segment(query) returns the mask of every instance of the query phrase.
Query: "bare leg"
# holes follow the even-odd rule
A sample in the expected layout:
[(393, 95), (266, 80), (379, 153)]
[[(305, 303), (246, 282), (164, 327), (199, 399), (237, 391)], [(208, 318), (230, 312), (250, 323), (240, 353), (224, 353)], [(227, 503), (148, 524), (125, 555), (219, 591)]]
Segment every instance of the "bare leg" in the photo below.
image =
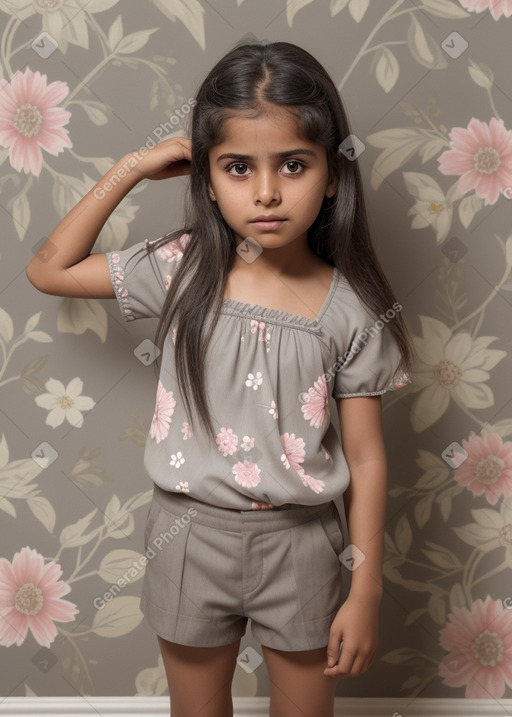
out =
[(334, 711), (334, 700), (337, 680), (331, 677), (327, 677), (323, 673), (327, 663), (326, 647), (305, 651), (282, 651), (262, 646), (264, 656), (271, 683), (271, 692), (269, 717), (333, 717)]
[(240, 640), (229, 645), (218, 647), (190, 647), (171, 642), (157, 635), (169, 686), (171, 713), (173, 717), (233, 717), (233, 708), (231, 686), (240, 644)]

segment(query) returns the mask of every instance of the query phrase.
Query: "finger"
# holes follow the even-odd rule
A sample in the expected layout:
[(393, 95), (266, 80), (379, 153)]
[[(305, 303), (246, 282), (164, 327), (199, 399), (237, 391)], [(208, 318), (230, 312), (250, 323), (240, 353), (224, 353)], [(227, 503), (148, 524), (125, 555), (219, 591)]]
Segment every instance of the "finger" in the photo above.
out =
[(357, 656), (357, 652), (346, 650), (348, 649), (344, 648), (341, 655), (337, 665), (332, 669), (336, 671), (338, 675), (348, 677), (352, 671), (354, 662)]
[(333, 634), (330, 635), (328, 644), (326, 652), (327, 652), (327, 663), (328, 667), (334, 666), (338, 661), (339, 655), (342, 648), (343, 642), (340, 635)]

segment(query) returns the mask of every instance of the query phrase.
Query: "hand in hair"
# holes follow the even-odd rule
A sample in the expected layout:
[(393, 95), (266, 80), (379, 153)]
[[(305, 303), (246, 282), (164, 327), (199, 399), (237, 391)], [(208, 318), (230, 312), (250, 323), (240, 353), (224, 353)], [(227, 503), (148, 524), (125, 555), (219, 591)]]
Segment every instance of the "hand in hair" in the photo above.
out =
[(192, 145), (190, 138), (178, 137), (177, 138), (167, 139), (148, 149), (148, 151), (141, 159), (139, 152), (134, 153), (130, 156), (136, 156), (138, 161), (134, 170), (141, 179), (160, 180), (190, 174), (190, 169)]

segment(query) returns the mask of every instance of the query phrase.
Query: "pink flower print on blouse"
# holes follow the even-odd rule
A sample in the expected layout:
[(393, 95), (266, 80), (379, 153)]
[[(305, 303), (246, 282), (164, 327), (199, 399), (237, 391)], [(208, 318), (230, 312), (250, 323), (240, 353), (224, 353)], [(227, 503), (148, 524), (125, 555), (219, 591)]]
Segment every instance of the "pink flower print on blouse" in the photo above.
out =
[(310, 488), (314, 492), (318, 494), (324, 491), (325, 484), (322, 480), (316, 479), (309, 475), (305, 473), (304, 469), (300, 468), (297, 472), (301, 478), (303, 485)]
[(156, 405), (150, 429), (150, 436), (156, 439), (157, 444), (168, 435), (170, 425), (176, 402), (174, 398), (173, 391), (169, 392), (165, 390), (161, 382), (159, 380), (156, 397)]
[(172, 340), (175, 345), (177, 330), (177, 328), (173, 328), (172, 331)]
[(304, 403), (301, 408), (303, 414), (305, 419), (310, 421), (310, 425), (315, 428), (321, 428), (327, 418), (328, 421), (330, 415), (328, 405), (327, 384), (323, 373), (315, 381), (313, 386), (308, 388), (307, 392), (303, 393), (301, 398)]
[(180, 481), (178, 485), (175, 486), (175, 490), (178, 491), (185, 492), (189, 493), (189, 485), (187, 481), (185, 482)]
[(298, 472), (301, 468), (300, 464), (304, 461), (305, 453), (305, 444), (303, 438), (296, 438), (294, 433), (290, 434), (286, 433), (280, 436), (285, 453), (281, 457), (286, 469), (292, 467)]
[(276, 421), (278, 418), (278, 408), (276, 402), (272, 399), (269, 411), (269, 412)]
[(254, 463), (246, 460), (243, 462), (237, 462), (232, 469), (236, 482), (241, 486), (250, 488), (259, 484), (261, 480), (260, 475), (260, 468)]
[(266, 322), (259, 322), (256, 320), (251, 320), (250, 324), (251, 328), (251, 333), (254, 334), (259, 331), (258, 341), (263, 341), (268, 342), (270, 339), (270, 333), (265, 331), (266, 327)]
[(161, 246), (156, 251), (159, 255), (169, 263), (181, 259), (185, 248), (190, 238), (190, 234), (183, 234), (182, 236)]
[(454, 478), (460, 485), (464, 486), (476, 496), (484, 495), (491, 505), (495, 505), (502, 494), (506, 496), (512, 496), (512, 442), (508, 441), (504, 443), (499, 435), (495, 433), (489, 433), (481, 437), (477, 435), (472, 431), (467, 441), (463, 439), (462, 446), (469, 455), (454, 471)]
[(222, 427), (216, 438), (216, 443), (220, 452), (225, 456), (231, 455), (236, 452), (238, 444), (238, 437), (234, 434), (232, 429), (228, 428)]
[(505, 608), (501, 599), (492, 600), (488, 594), (485, 600), (478, 599), (473, 602), (470, 610), (464, 607), (452, 607), (446, 626), (439, 631), (439, 643), (446, 650), (451, 651), (442, 660), (439, 666), (439, 673), (444, 684), (454, 687), (466, 686), (464, 698), (473, 699), (503, 698), (506, 687), (512, 688), (512, 632), (510, 628), (510, 611)]
[(184, 421), (182, 425), (181, 431), (183, 436), (183, 440), (191, 439), (192, 435), (192, 431), (188, 422)]
[(172, 278), (171, 275), (167, 274), (166, 277), (165, 290), (168, 291), (170, 287)]
[(29, 629), (37, 643), (48, 648), (57, 635), (58, 631), (53, 621), (66, 622), (74, 620), (74, 615), (79, 612), (77, 605), (61, 598), (72, 590), (69, 584), (58, 579), (63, 574), (60, 565), (54, 561), (44, 564), (44, 557), (34, 549), (24, 546), (21, 551), (15, 553), (11, 564), (5, 557), (0, 557), (0, 645), (8, 647), (14, 644), (19, 646), (25, 641)]
[(247, 436), (244, 436), (242, 440), (241, 447), (243, 450), (248, 451), (254, 448), (255, 440), (255, 439), (250, 437), (246, 435)]
[(305, 444), (303, 438), (296, 438), (294, 434), (285, 433), (281, 435), (281, 440), (285, 453), (280, 457), (286, 469), (293, 468), (300, 476), (303, 484), (308, 487), (316, 493), (323, 492), (325, 486), (324, 482), (306, 474), (301, 465), (305, 457)]

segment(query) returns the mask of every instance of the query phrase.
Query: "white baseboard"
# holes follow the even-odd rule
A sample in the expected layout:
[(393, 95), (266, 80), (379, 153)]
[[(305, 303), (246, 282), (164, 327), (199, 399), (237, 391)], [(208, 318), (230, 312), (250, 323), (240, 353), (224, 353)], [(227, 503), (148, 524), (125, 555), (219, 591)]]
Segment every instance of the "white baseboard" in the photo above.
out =
[[(14, 697), (0, 698), (0, 714), (4, 717), (97, 717), (135, 717), (169, 717), (169, 697), (108, 697), (85, 696), (81, 697)], [(479, 700), (424, 698), (366, 698), (340, 697), (335, 700), (335, 717), (512, 717), (512, 700)], [(235, 717), (268, 717), (269, 698), (263, 697), (243, 698), (234, 696), (233, 700)]]

